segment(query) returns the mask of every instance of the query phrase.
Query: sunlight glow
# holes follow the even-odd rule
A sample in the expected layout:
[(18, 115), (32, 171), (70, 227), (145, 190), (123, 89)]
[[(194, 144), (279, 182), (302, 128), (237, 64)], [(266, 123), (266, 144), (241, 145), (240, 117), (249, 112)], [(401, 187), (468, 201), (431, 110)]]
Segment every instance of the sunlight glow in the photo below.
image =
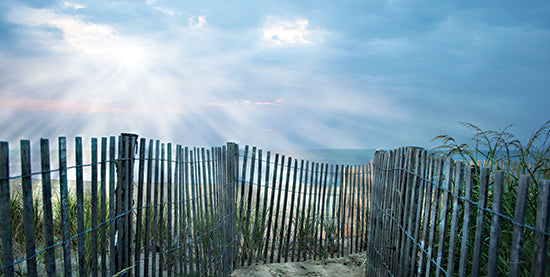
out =
[(308, 28), (309, 24), (309, 20), (303, 20), (287, 21), (281, 20), (283, 21), (277, 21), (267, 24), (262, 30), (263, 35), (262, 39), (270, 45), (275, 46), (305, 45), (311, 45), (322, 40), (323, 31), (319, 30), (312, 30)]

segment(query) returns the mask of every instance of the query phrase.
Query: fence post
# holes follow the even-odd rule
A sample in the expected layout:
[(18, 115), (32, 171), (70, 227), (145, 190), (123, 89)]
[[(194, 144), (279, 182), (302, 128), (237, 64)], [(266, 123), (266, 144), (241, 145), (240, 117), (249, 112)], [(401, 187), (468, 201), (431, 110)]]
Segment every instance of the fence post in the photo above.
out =
[[(116, 198), (116, 217), (118, 217), (115, 225), (117, 237), (115, 248), (115, 257), (119, 258), (115, 260), (115, 272), (120, 272), (130, 267), (130, 261), (132, 254), (132, 226), (131, 211), (133, 203), (132, 199), (134, 159), (138, 135), (136, 134), (122, 133), (119, 139), (119, 155), (117, 161), (117, 175)], [(129, 275), (131, 275), (131, 271), (128, 271)]]
[(239, 154), (239, 149), (238, 144), (231, 142), (227, 142), (227, 157), (226, 180), (227, 194), (225, 198), (227, 210), (228, 219), (226, 234), (228, 234), (227, 238), (227, 248), (229, 251), (228, 255), (229, 259), (228, 260), (229, 264), (227, 268), (232, 272), (235, 266), (237, 259), (235, 256), (238, 244), (235, 239), (237, 234), (236, 223), (236, 187), (238, 180)]

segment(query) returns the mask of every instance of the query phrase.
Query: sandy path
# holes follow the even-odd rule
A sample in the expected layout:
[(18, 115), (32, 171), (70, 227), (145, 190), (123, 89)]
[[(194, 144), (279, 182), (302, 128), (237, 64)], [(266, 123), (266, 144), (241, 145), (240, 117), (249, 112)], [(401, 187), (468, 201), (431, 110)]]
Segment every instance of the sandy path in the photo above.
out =
[(260, 264), (254, 265), (234, 271), (231, 276), (233, 277), (248, 276), (258, 277), (285, 276), (350, 276), (357, 277), (365, 275), (365, 266), (364, 262), (366, 257), (366, 253), (351, 254), (347, 257), (329, 259), (325, 261), (311, 261), (286, 263)]

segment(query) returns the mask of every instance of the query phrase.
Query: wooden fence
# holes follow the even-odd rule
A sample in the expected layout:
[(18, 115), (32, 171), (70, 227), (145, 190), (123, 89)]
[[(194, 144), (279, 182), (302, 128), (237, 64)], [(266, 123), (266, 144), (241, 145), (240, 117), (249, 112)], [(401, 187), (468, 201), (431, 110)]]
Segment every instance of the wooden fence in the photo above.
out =
[(483, 166), (477, 173), (476, 168), (448, 159), (427, 158), (425, 149), (409, 147), (388, 152), (376, 151), (374, 162), (374, 179), (370, 199), (371, 217), (368, 223), (368, 257), (366, 271), (368, 276), (519, 276), (550, 276), (550, 272), (546, 265), (549, 261), (548, 248), (548, 218), (550, 206), (550, 184), (548, 180), (538, 181), (527, 175), (521, 176)]
[(245, 146), (240, 161), (242, 163), (237, 188), (237, 267), (260, 262), (264, 263), (298, 261), (342, 256), (352, 253), (360, 252), (366, 250), (366, 223), (368, 219), (368, 197), (371, 184), (371, 165), (342, 166), (298, 160), (284, 155), (265, 153), (253, 147)]
[(48, 139), (41, 139), (39, 154), (31, 151), (30, 141), (22, 139), (17, 160), (10, 160), (10, 150), (7, 142), (0, 142), (0, 229), (2, 242), (0, 246), (0, 272), (5, 276), (39, 275), (56, 276), (111, 276), (116, 274), (130, 276), (229, 276), (235, 268), (257, 262), (293, 261), (341, 256), (365, 250), (368, 216), (368, 198), (372, 180), (371, 165), (357, 166), (330, 165), (289, 158), (245, 146), (242, 150), (234, 143), (212, 148), (192, 148), (141, 138), (128, 133), (117, 137), (93, 139), (86, 148), (80, 136), (74, 140), (74, 157), (65, 137), (59, 138), (56, 149), (51, 151)]

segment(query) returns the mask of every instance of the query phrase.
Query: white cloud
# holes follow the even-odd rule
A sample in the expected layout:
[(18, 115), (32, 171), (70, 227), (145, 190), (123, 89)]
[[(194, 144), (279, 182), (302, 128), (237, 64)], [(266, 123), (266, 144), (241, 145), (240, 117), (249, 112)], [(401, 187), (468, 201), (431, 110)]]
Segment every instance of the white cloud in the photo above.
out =
[(204, 16), (191, 16), (188, 21), (189, 26), (194, 27), (203, 27), (206, 23), (206, 17)]
[[(100, 59), (104, 61), (108, 61), (118, 67), (138, 69), (144, 66), (151, 51), (144, 45), (143, 41), (120, 35), (115, 28), (105, 24), (97, 24), (84, 21), (83, 17), (58, 13), (54, 11), (46, 9), (35, 9), (24, 7), (18, 7), (9, 14), (8, 19), (12, 22), (30, 27), (54, 27), (58, 29), (63, 33), (62, 40), (74, 49), (85, 55), (90, 56), (95, 60)], [(59, 43), (54, 43), (55, 47), (59, 47)]]
[(64, 7), (67, 8), (74, 8), (76, 10), (86, 8), (86, 6), (78, 4), (68, 2), (64, 2)]
[(323, 41), (326, 31), (319, 29), (313, 30), (309, 28), (309, 21), (306, 19), (301, 19), (293, 21), (280, 20), (272, 21), (268, 17), (269, 22), (262, 28), (263, 35), (262, 40), (272, 46), (284, 46), (307, 45), (311, 45)]

